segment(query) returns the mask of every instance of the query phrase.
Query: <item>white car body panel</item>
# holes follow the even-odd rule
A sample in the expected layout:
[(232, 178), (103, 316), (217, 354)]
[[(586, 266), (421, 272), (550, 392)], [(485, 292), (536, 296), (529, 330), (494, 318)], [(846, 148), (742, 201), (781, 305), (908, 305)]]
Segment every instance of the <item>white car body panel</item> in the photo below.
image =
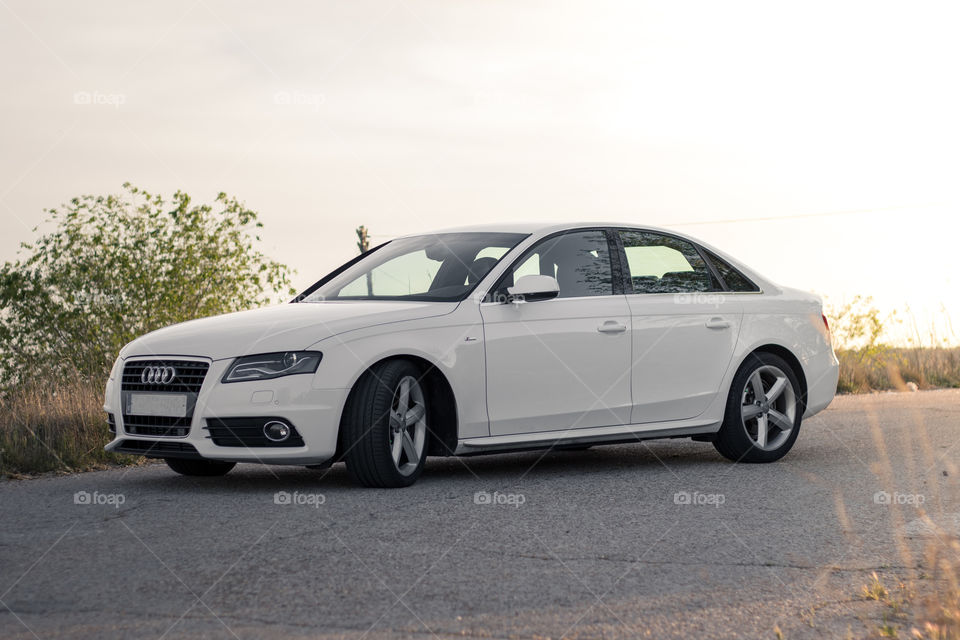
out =
[(483, 303), (481, 307), (487, 362), (487, 399), (491, 436), (530, 432), (627, 424), (630, 420), (630, 310), (624, 295), (558, 299), (520, 304)]
[(456, 396), (459, 430), (463, 438), (489, 435), (486, 403), (482, 391), (485, 387), (483, 333), (482, 321), (477, 306), (462, 303), (450, 315), (388, 325), (379, 325), (329, 337), (312, 345), (310, 349), (323, 350), (324, 359), (312, 385), (319, 388), (351, 389), (363, 373), (376, 363), (390, 357), (407, 355), (421, 358), (436, 367), (448, 381)]
[(144, 335), (133, 342), (138, 353), (156, 354), (190, 354), (214, 359), (233, 358), (243, 355), (302, 349), (324, 337), (345, 332), (360, 326), (372, 326), (447, 314), (457, 307), (455, 303), (393, 302), (344, 302), (337, 301), (322, 304), (286, 304), (194, 320), (170, 326)]
[[(598, 443), (713, 433), (720, 428), (732, 379), (745, 359), (758, 348), (781, 349), (798, 361), (807, 391), (806, 418), (825, 408), (835, 395), (838, 367), (815, 295), (773, 284), (729, 255), (693, 239), (744, 273), (762, 289), (758, 293), (641, 294), (555, 299), (520, 304), (481, 302), (486, 293), (524, 250), (549, 234), (568, 229), (608, 227), (661, 231), (640, 225), (586, 223), (557, 225), (502, 225), (456, 229), (530, 233), (502, 259), (462, 302), (391, 302), (387, 301), (296, 303), (192, 321), (152, 332), (128, 344), (121, 353), (120, 370), (129, 362), (164, 357), (203, 360), (211, 365), (197, 398), (189, 435), (183, 438), (136, 436), (124, 433), (119, 373), (108, 382), (103, 409), (117, 417), (117, 435), (106, 449), (115, 449), (125, 440), (190, 443), (204, 458), (286, 464), (320, 464), (336, 455), (340, 423), (351, 389), (371, 366), (390, 357), (414, 357), (435, 367), (448, 383), (455, 400), (455, 453), (466, 454), (568, 443)], [(273, 416), (286, 416), (303, 436), (304, 446), (263, 449), (217, 446), (207, 436), (205, 421), (214, 418)], [(221, 378), (235, 359), (243, 355), (312, 349), (324, 354), (316, 374), (223, 384)], [(625, 325), (623, 332), (598, 332), (605, 322)], [(716, 318), (730, 326), (707, 327)]]
[(632, 312), (633, 356), (632, 386), (633, 396), (632, 423), (647, 423), (694, 418), (703, 414), (719, 390), (729, 366), (742, 324), (742, 305), (737, 296), (717, 294), (686, 294), (679, 300), (676, 294), (637, 294), (626, 296)]

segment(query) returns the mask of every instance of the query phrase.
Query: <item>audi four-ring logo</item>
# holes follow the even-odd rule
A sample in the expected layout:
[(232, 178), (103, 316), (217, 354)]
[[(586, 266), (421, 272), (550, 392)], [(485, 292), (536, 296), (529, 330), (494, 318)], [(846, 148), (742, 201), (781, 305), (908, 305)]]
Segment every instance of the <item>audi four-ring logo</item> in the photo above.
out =
[(173, 381), (176, 376), (176, 371), (174, 367), (168, 366), (148, 366), (142, 371), (141, 378), (141, 382), (145, 384), (155, 384), (166, 385)]

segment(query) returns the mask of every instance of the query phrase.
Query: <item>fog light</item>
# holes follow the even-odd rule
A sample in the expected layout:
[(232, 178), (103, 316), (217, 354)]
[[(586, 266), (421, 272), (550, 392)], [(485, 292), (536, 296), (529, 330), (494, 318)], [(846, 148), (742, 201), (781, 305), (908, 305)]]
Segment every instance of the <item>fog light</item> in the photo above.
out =
[(277, 421), (266, 422), (263, 428), (263, 433), (268, 440), (275, 442), (281, 442), (286, 440), (291, 434), (291, 429), (287, 424)]

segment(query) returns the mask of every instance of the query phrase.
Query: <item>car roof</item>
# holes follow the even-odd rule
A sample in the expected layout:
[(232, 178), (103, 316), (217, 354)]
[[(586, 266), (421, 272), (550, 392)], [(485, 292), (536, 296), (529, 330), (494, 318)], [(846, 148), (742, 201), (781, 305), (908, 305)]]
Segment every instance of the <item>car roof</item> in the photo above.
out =
[(543, 235), (564, 230), (582, 228), (610, 227), (615, 228), (632, 228), (656, 231), (678, 235), (683, 235), (669, 229), (634, 223), (593, 221), (584, 222), (520, 222), (490, 223), (471, 225), (465, 225), (440, 229), (419, 233), (406, 234), (402, 237), (438, 234), (445, 233), (490, 232), (497, 233), (521, 233)]

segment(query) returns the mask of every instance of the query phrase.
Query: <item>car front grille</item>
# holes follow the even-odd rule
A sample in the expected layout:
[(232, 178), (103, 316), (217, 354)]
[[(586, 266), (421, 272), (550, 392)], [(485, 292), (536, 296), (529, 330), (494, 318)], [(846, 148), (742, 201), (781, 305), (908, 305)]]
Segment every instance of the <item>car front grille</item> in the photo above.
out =
[(189, 434), (191, 417), (144, 416), (128, 415), (124, 414), (124, 431), (132, 435), (178, 437), (183, 437)]
[[(159, 360), (145, 360), (128, 362), (124, 368), (121, 387), (121, 391), (161, 392), (180, 393), (198, 393), (209, 368), (209, 363), (196, 361), (157, 359)], [(172, 367), (176, 372), (174, 379), (168, 384), (150, 384), (144, 383), (142, 377), (144, 370), (149, 367)]]
[[(157, 437), (185, 437), (189, 434), (196, 400), (209, 368), (209, 362), (175, 359), (131, 360), (125, 364), (122, 376), (121, 388), (122, 404), (122, 427), (125, 434)], [(138, 393), (185, 394), (187, 398), (187, 416), (176, 416), (134, 415), (127, 413), (127, 401), (129, 394)], [(173, 368), (172, 378), (166, 384), (144, 382), (144, 371), (151, 367), (167, 369)]]

